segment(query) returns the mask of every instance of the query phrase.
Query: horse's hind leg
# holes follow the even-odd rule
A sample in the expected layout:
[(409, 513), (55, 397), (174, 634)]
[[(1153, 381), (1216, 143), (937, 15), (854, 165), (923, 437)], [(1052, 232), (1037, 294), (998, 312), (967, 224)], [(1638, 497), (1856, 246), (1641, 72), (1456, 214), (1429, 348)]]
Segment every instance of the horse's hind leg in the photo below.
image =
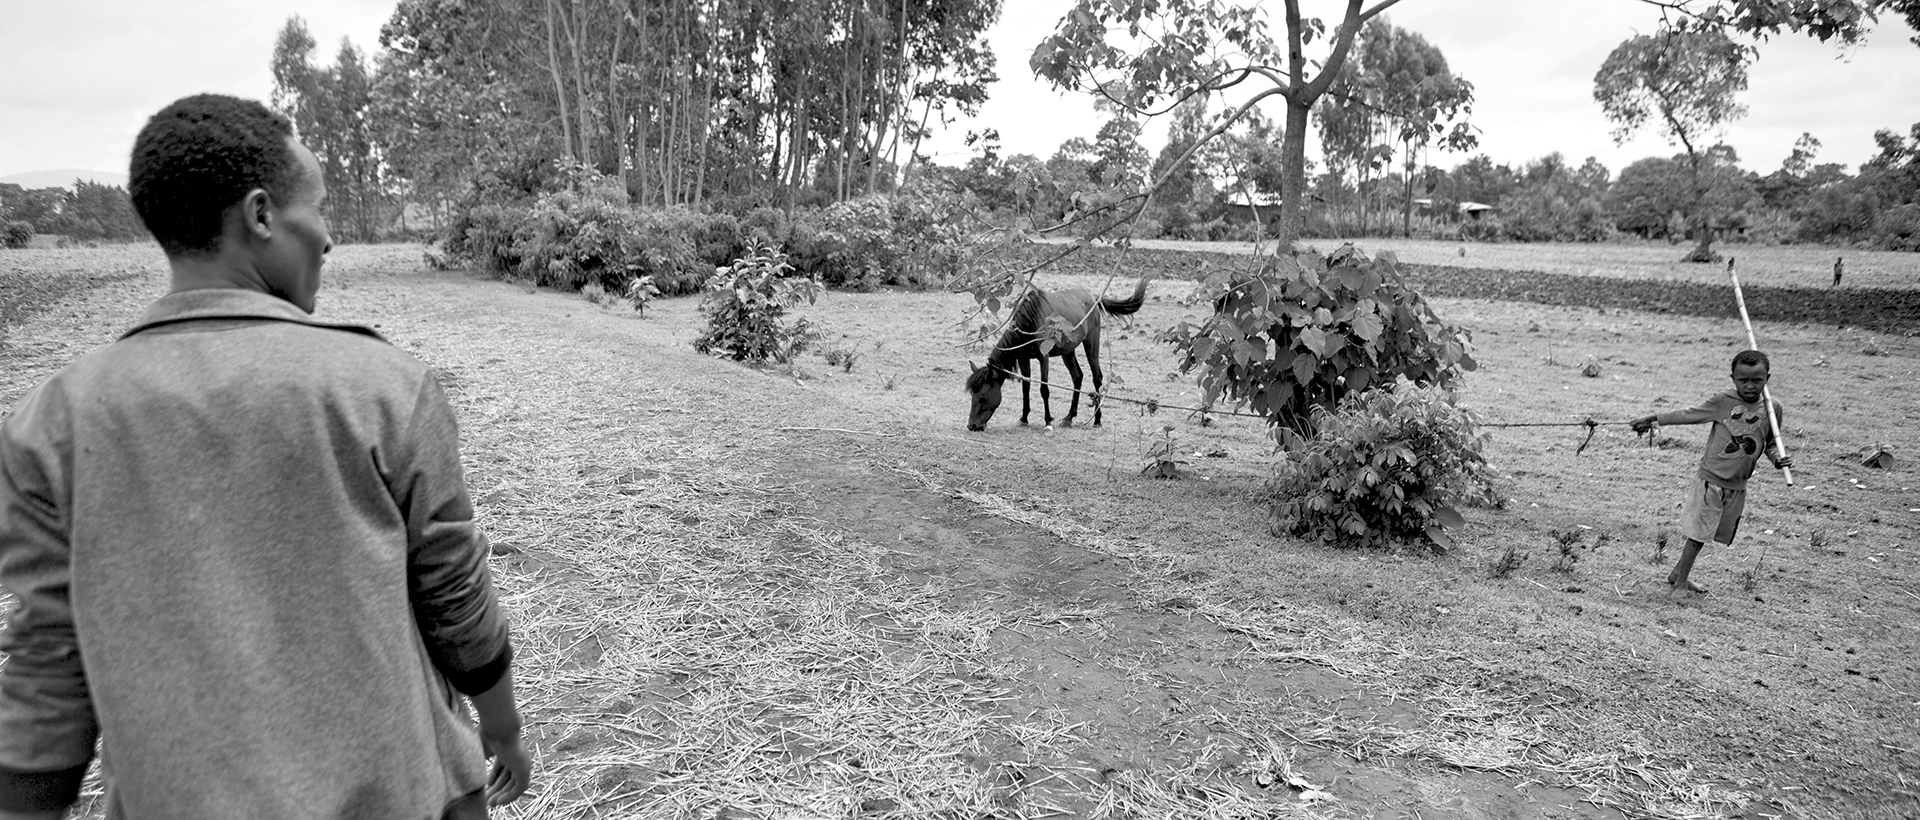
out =
[(1062, 357), (1065, 366), (1070, 376), (1073, 392), (1069, 410), (1061, 423), (1062, 427), (1070, 427), (1076, 418), (1081, 389), (1083, 381), (1083, 375), (1076, 354), (1069, 348)]
[[(1102, 422), (1101, 407), (1104, 380), (1099, 361), (1099, 345), (1097, 336), (1090, 335), (1085, 345), (1088, 359), (1088, 368), (1091, 373), (1093, 385), (1090, 401), (1094, 416), (1093, 427), (1100, 427)], [(1078, 381), (1076, 372), (1076, 387)]]

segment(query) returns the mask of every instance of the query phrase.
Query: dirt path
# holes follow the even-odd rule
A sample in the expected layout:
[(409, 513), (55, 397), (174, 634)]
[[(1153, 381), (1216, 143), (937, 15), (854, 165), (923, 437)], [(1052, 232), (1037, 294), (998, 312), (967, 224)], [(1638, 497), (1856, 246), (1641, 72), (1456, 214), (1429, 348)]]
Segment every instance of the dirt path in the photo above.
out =
[[(880, 337), (897, 321), (886, 298), (850, 303), (837, 325), (868, 352), (853, 374), (831, 375), (814, 359), (800, 375), (744, 368), (692, 354), (693, 301), (664, 302), (642, 320), (562, 295), (451, 273), (414, 272), (409, 251), (347, 248), (331, 266), (322, 315), (368, 322), (444, 371), (460, 411), (481, 522), (504, 549), (495, 569), (515, 614), (544, 789), (505, 817), (1190, 816), (1513, 818), (1714, 816), (1794, 805), (1793, 784), (1746, 779), (1770, 761), (1695, 773), (1634, 721), (1663, 726), (1673, 712), (1721, 710), (1707, 689), (1635, 712), (1597, 710), (1571, 682), (1552, 648), (1510, 645), (1456, 619), (1484, 605), (1461, 585), (1479, 569), (1337, 554), (1306, 544), (1278, 555), (1250, 492), (1264, 456), (1227, 431), (1181, 429), (1193, 449), (1232, 448), (1201, 466), (1210, 480), (1157, 483), (1133, 479), (1134, 458), (1159, 421), (1110, 408), (1107, 430), (1017, 431), (1004, 416), (982, 437), (961, 433), (958, 352)], [(159, 290), (151, 276), (71, 299), (17, 329), (0, 403), (8, 404), (70, 354), (104, 342)], [(1598, 596), (1581, 594), (1597, 637), (1579, 651), (1634, 643)], [(1634, 604), (1629, 627), (1694, 629), (1687, 611)], [(1115, 334), (1115, 371), (1143, 389), (1163, 375), (1129, 356), (1124, 332)], [(1234, 576), (1238, 569), (1295, 576), (1295, 591), (1277, 599)], [(1606, 681), (1670, 688), (1663, 661)]]

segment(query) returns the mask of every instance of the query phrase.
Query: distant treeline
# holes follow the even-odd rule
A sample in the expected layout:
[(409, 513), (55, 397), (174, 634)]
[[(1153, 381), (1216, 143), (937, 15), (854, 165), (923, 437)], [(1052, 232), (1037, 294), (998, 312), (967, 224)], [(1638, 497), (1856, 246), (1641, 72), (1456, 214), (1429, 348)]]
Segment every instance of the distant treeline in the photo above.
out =
[(119, 186), (98, 184), (87, 180), (76, 180), (73, 189), (59, 187), (32, 189), (9, 183), (0, 183), (0, 246), (22, 247), (36, 234), (58, 234), (74, 240), (95, 241), (131, 241), (145, 239), (148, 233), (135, 212), (127, 192)]

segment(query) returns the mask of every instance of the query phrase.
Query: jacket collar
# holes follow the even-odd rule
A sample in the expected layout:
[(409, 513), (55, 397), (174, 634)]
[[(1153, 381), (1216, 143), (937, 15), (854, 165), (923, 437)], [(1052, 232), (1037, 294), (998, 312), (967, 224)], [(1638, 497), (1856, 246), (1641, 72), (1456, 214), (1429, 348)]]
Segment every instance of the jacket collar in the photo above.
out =
[(149, 306), (137, 323), (119, 338), (123, 339), (154, 327), (190, 321), (248, 319), (291, 322), (315, 327), (342, 330), (362, 334), (386, 341), (376, 331), (361, 325), (320, 321), (283, 299), (256, 291), (234, 288), (207, 288), (169, 293)]

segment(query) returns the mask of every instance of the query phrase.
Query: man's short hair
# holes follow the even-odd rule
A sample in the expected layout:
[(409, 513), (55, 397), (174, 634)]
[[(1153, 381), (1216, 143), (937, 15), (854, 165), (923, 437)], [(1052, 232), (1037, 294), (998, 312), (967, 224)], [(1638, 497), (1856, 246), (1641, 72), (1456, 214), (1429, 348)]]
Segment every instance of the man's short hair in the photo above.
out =
[(218, 250), (225, 213), (250, 191), (261, 187), (278, 202), (287, 203), (301, 186), (300, 167), (288, 139), (294, 134), (290, 121), (258, 102), (223, 95), (203, 94), (182, 98), (156, 113), (140, 131), (131, 153), (129, 195), (140, 218), (169, 256), (213, 253)]
[(1766, 354), (1757, 350), (1746, 350), (1738, 353), (1733, 359), (1729, 370), (1735, 369), (1742, 364), (1759, 364), (1766, 368), (1770, 375), (1770, 362)]

